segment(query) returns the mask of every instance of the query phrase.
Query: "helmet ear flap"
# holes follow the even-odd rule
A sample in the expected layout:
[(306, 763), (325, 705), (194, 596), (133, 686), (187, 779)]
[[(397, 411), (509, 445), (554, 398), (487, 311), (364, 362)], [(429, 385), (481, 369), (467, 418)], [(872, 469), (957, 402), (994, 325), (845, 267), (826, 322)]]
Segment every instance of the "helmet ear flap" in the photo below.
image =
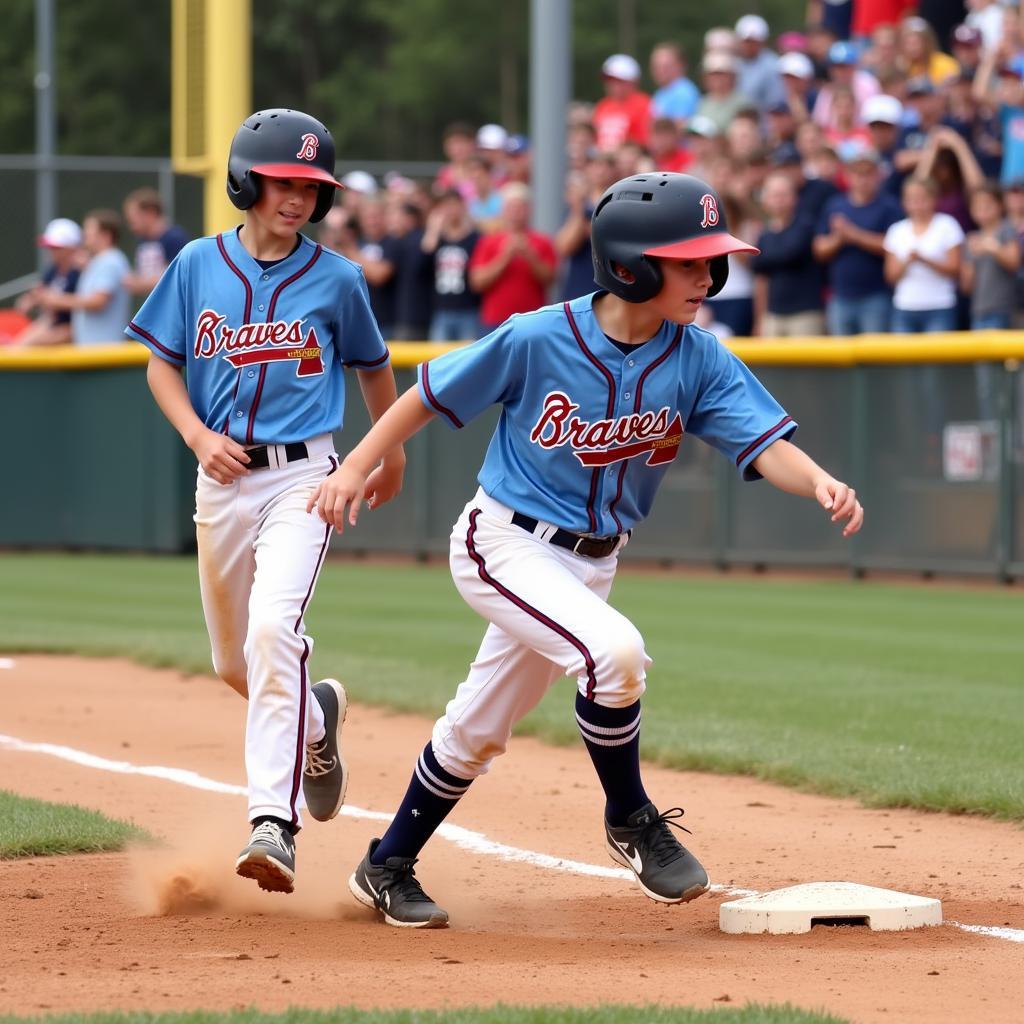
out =
[(319, 188), (317, 201), (313, 212), (309, 219), (311, 223), (316, 223), (321, 221), (334, 204), (336, 190), (334, 186), (322, 184)]
[(712, 279), (712, 284), (707, 293), (707, 297), (712, 297), (718, 294), (722, 289), (726, 283), (729, 274), (728, 257), (727, 255), (712, 257), (710, 264), (710, 272)]
[(258, 176), (246, 168), (238, 172), (229, 166), (229, 171), (227, 177), (227, 193), (230, 200), (237, 209), (246, 210), (250, 208), (255, 204), (259, 197), (260, 188)]

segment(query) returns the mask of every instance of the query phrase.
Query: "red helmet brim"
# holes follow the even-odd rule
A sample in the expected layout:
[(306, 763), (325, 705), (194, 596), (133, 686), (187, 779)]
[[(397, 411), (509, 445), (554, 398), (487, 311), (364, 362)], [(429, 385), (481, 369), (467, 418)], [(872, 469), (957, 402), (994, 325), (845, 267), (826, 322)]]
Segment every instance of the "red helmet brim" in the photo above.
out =
[(344, 185), (322, 169), (308, 164), (296, 163), (282, 163), (280, 164), (260, 164), (252, 167), (251, 171), (268, 177), (279, 178), (291, 178), (311, 180), (343, 189)]
[(644, 250), (643, 255), (676, 259), (693, 259), (712, 258), (735, 253), (759, 254), (759, 249), (727, 233), (705, 235)]

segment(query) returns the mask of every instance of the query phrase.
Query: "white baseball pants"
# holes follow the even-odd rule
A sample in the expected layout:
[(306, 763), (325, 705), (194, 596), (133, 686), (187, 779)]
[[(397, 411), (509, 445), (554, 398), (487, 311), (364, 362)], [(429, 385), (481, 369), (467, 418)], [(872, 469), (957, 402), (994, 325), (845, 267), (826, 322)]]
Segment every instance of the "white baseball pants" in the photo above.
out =
[(308, 440), (309, 459), (286, 463), (284, 445), (268, 446), (270, 464), (228, 485), (220, 485), (198, 469), (195, 516), (201, 597), (211, 644), (214, 669), (221, 678), (248, 699), (245, 746), (250, 820), (266, 814), (300, 825), (301, 784), (306, 744), (324, 737), (323, 711), (311, 693), (309, 662), (314, 640), (305, 632), (304, 617), (328, 549), (331, 529), (305, 507), (316, 486), (339, 464), (330, 434)]
[(538, 703), (555, 680), (563, 674), (576, 678), (580, 692), (606, 707), (628, 706), (639, 699), (645, 688), (646, 669), (651, 665), (641, 634), (626, 617), (606, 603), (617, 567), (617, 552), (602, 559), (589, 559), (548, 543), (543, 538), (556, 528), (541, 522), (533, 535), (511, 523), (513, 511), (480, 491), (466, 507), (451, 535), (450, 564), (456, 587), (467, 603), (490, 623), (469, 673), (433, 729), (432, 746), (440, 765), (458, 777), (473, 778), (485, 772), (494, 757), (504, 752), (514, 725)]

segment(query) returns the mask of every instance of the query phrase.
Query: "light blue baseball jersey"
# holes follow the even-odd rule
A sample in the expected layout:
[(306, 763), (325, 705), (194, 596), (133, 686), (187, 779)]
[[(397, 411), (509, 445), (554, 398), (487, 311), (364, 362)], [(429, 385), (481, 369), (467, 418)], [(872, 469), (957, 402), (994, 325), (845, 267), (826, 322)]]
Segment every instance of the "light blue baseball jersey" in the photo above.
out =
[(193, 407), (206, 426), (246, 445), (300, 441), (341, 428), (345, 398), (344, 367), (381, 369), (390, 357), (370, 308), (365, 280), (358, 265), (300, 235), (298, 248), (285, 259), (265, 269), (246, 251), (235, 230), (189, 242), (178, 254), (124, 332), (171, 364), (185, 367), (188, 390)]
[(501, 404), (502, 412), (477, 480), (487, 494), (518, 511), (573, 531), (604, 536), (624, 532), (649, 515), (658, 486), (677, 453), (685, 431), (700, 438), (733, 460), (745, 479), (759, 478), (751, 463), (774, 441), (791, 436), (797, 425), (743, 363), (706, 330), (665, 322), (655, 338), (624, 355), (604, 334), (592, 309), (596, 293), (513, 317), (480, 341), (419, 366), (418, 384), (421, 400), (453, 428), (460, 428), (489, 405)]

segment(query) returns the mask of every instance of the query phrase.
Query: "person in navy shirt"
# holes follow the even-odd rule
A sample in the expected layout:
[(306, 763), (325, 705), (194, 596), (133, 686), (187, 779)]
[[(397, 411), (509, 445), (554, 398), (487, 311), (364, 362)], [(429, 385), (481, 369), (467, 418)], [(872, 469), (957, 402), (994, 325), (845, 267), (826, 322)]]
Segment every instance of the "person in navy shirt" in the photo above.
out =
[(863, 146), (849, 150), (845, 164), (849, 186), (848, 193), (834, 196), (826, 204), (816, 227), (814, 254), (826, 266), (829, 291), (826, 313), (829, 334), (839, 336), (888, 332), (891, 319), (892, 293), (884, 277), (884, 236), (890, 226), (904, 217), (900, 203), (882, 188), (881, 156), (873, 148)]
[(382, 456), (436, 418), (457, 431), (495, 404), (501, 413), (478, 477), (479, 486), (452, 532), (450, 563), (456, 586), (469, 605), (489, 622), (479, 653), (418, 758), (404, 799), (382, 839), (374, 839), (348, 882), (352, 895), (397, 927), (444, 927), (449, 915), (426, 895), (413, 871), (418, 853), (472, 783), (505, 750), (514, 726), (564, 673), (575, 680), (575, 717), (605, 794), (603, 844), (612, 857), (630, 870), (643, 893), (662, 903), (687, 902), (708, 890), (708, 873), (671, 832), (684, 812), (676, 807), (660, 814), (643, 786), (639, 762), (640, 702), (651, 661), (638, 628), (607, 602), (620, 551), (651, 510), (656, 491), (688, 435), (703, 440), (729, 458), (744, 479), (765, 478), (785, 491), (814, 499), (848, 537), (861, 527), (863, 512), (853, 490), (827, 473), (789, 441), (797, 425), (738, 358), (694, 322), (705, 298), (726, 283), (729, 252), (757, 250), (728, 233), (720, 197), (704, 180), (665, 172), (636, 175), (613, 184), (597, 203), (592, 220), (594, 278), (599, 290), (567, 302), (512, 316), (485, 338), (420, 366), (417, 381), (376, 424), (307, 503), (332, 528), (356, 525), (368, 474)]

